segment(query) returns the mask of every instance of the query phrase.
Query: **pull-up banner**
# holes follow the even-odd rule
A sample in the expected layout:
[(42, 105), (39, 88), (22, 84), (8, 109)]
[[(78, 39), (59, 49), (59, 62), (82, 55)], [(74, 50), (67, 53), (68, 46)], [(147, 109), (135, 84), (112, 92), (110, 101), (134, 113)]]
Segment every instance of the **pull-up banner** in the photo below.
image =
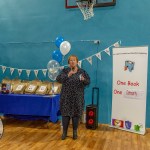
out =
[(111, 127), (112, 127), (132, 132), (140, 134), (145, 134), (145, 127), (146, 111), (146, 107), (147, 85), (147, 79), (148, 57), (148, 49), (147, 45), (142, 47), (123, 47), (113, 48), (113, 81), (112, 108), (111, 123)]

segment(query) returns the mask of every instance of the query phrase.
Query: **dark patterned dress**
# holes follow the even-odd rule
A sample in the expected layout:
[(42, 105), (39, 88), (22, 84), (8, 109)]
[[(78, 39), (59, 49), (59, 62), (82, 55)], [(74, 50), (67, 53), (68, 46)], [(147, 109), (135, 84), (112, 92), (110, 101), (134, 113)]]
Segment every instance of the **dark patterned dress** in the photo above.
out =
[[(68, 73), (69, 73), (71, 69), (69, 68), (64, 68), (61, 73), (57, 76), (56, 80), (61, 83), (62, 83), (62, 87), (60, 99), (60, 107), (61, 115), (64, 116), (71, 116), (69, 117), (79, 116), (79, 118), (82, 114), (84, 106), (84, 87), (90, 83), (90, 78), (88, 74), (82, 69), (78, 68), (78, 69), (77, 73), (73, 74), (72, 76), (68, 77)], [(84, 81), (80, 81), (80, 77), (81, 73), (85, 79)]]

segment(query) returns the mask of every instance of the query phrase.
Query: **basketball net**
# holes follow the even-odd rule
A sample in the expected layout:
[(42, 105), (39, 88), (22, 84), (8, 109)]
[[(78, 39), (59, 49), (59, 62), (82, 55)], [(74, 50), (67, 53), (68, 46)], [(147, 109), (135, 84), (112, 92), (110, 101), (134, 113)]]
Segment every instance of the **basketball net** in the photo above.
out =
[(96, 0), (77, 0), (76, 2), (84, 17), (84, 20), (87, 20), (94, 16), (93, 9), (93, 7), (96, 2)]

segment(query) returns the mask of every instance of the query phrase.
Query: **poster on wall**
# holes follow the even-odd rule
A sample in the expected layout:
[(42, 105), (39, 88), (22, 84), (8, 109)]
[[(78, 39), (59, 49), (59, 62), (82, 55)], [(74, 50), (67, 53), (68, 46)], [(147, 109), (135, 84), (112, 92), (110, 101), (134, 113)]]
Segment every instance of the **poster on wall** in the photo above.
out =
[(113, 48), (113, 77), (112, 106), (111, 123), (111, 127), (112, 127), (132, 132), (140, 134), (145, 134), (146, 111), (146, 107), (147, 87), (147, 79), (148, 57), (148, 46), (142, 46), (140, 47), (123, 47)]

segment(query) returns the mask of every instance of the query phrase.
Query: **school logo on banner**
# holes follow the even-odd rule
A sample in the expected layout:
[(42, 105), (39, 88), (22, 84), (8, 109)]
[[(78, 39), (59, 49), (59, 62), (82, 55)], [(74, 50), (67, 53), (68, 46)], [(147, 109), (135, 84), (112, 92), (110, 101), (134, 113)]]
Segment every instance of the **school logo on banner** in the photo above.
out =
[(135, 63), (132, 61), (127, 60), (126, 62), (125, 60), (125, 64), (124, 68), (125, 72), (127, 70), (130, 72), (135, 69), (134, 68)]
[(125, 121), (125, 125), (126, 129), (131, 129), (132, 124), (133, 123), (129, 121)]
[(123, 128), (124, 126), (124, 121), (123, 120), (113, 119), (112, 120), (112, 125), (114, 126)]

